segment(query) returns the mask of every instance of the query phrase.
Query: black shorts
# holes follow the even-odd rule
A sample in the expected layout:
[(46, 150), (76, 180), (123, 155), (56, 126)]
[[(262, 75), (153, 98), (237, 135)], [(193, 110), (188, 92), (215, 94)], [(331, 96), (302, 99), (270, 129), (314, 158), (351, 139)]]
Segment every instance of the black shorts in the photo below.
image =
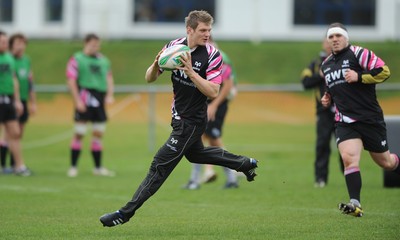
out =
[(81, 88), (80, 93), (81, 100), (85, 103), (86, 107), (86, 111), (82, 113), (75, 110), (75, 114), (74, 119), (76, 121), (80, 121), (101, 122), (105, 122), (107, 121), (107, 117), (104, 104), (105, 94), (106, 93), (99, 92), (95, 90), (82, 89)]
[(387, 138), (386, 125), (384, 121), (383, 121), (372, 124), (368, 124), (360, 122), (350, 123), (337, 123), (335, 131), (337, 139), (337, 144), (338, 144), (346, 140), (353, 139), (357, 138), (362, 140), (365, 150), (373, 152), (380, 153), (388, 151), (389, 147), (388, 148)]
[(216, 112), (215, 120), (213, 121), (208, 121), (207, 126), (205, 131), (205, 135), (210, 138), (215, 139), (220, 138), (222, 135), (222, 128), (224, 121), (228, 108), (228, 101), (226, 100), (220, 104)]
[(14, 120), (17, 120), (17, 115), (15, 107), (13, 98), (12, 96), (4, 95), (0, 95), (0, 123), (3, 123)]
[(21, 101), (23, 106), (23, 111), (22, 115), (18, 118), (19, 122), (23, 124), (27, 122), (29, 117), (29, 111), (26, 99)]

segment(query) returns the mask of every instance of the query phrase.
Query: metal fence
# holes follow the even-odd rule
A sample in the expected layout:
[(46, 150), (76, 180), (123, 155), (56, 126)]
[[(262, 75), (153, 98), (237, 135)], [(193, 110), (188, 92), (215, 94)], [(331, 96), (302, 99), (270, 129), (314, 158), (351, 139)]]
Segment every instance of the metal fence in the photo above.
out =
[[(150, 109), (148, 113), (149, 125), (148, 146), (150, 151), (154, 151), (156, 144), (156, 126), (157, 124), (155, 111), (156, 107), (156, 100), (157, 94), (162, 93), (172, 93), (172, 85), (161, 85), (149, 84), (147, 85), (115, 85), (115, 93), (126, 94), (144, 93), (149, 95), (148, 109)], [(294, 83), (292, 84), (262, 84), (264, 85), (250, 84), (246, 85), (242, 84), (238, 85), (238, 91), (241, 92), (303, 92), (304, 90), (300, 83), (296, 84)], [(66, 85), (36, 85), (35, 89), (37, 93), (67, 93), (68, 89)], [(400, 83), (387, 83), (383, 84), (377, 84), (377, 91), (391, 91), (391, 92), (400, 90)]]
[[(293, 83), (294, 84), (239, 84), (237, 89), (241, 92), (257, 92), (261, 91), (280, 92), (299, 92), (304, 90), (301, 84), (297, 84)], [(172, 92), (172, 85), (158, 85), (150, 84), (148, 85), (115, 85), (115, 93), (141, 93), (145, 92), (152, 93)], [(41, 84), (39, 85), (35, 85), (36, 92), (41, 93), (64, 93), (69, 91), (66, 85), (52, 85)], [(400, 83), (386, 83), (382, 84), (377, 84), (377, 90), (388, 91), (400, 91)]]

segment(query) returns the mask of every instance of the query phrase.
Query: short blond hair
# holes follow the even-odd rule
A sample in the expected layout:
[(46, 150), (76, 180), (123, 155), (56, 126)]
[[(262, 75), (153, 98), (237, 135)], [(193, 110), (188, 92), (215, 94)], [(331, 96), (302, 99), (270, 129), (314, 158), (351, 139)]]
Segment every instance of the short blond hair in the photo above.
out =
[(185, 19), (186, 28), (187, 27), (191, 27), (192, 29), (196, 29), (199, 23), (200, 22), (204, 23), (208, 25), (212, 25), (214, 20), (212, 16), (206, 11), (202, 10), (198, 11), (199, 10), (193, 10), (195, 11), (191, 11)]

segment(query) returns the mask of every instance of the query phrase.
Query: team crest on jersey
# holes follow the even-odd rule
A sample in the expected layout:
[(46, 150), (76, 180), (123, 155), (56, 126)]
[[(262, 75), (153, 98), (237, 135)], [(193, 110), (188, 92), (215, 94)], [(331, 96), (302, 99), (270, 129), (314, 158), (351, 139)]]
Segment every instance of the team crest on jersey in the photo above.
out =
[(349, 68), (350, 67), (349, 60), (347, 59), (345, 60), (343, 60), (342, 67), (343, 68)]
[(202, 65), (201, 62), (195, 61), (193, 68), (194, 70), (199, 71), (200, 71), (201, 65)]
[(102, 73), (101, 72), (101, 67), (98, 65), (92, 64), (89, 66), (91, 73), (96, 74)]
[(0, 64), (0, 73), (7, 73), (11, 71), (10, 66), (9, 64)]
[(20, 69), (18, 72), (19, 76), (26, 77), (28, 75), (28, 71), (25, 69)]

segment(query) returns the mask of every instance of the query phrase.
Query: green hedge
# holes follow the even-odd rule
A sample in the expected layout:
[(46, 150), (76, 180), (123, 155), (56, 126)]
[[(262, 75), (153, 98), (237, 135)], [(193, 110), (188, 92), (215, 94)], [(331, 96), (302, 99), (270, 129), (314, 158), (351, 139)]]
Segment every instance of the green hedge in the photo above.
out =
[[(263, 42), (259, 44), (245, 42), (219, 41), (219, 47), (229, 54), (235, 65), (240, 83), (274, 84), (281, 83), (297, 83), (302, 69), (307, 66), (312, 59), (318, 56), (321, 44), (317, 42)], [(167, 41), (137, 40), (116, 40), (112, 41), (104, 41), (102, 45), (102, 52), (109, 57), (111, 61), (116, 84), (144, 84), (144, 75), (147, 68), (153, 60), (156, 54)], [(32, 60), (35, 79), (38, 84), (65, 84), (65, 68), (68, 58), (76, 51), (82, 49), (83, 43), (79, 41), (33, 40), (28, 45), (27, 52)], [(398, 66), (400, 66), (400, 44), (393, 42), (375, 43), (367, 42), (355, 44), (371, 49), (388, 64), (392, 72), (391, 82), (400, 83)], [(157, 84), (169, 84), (168, 76), (164, 76)]]

